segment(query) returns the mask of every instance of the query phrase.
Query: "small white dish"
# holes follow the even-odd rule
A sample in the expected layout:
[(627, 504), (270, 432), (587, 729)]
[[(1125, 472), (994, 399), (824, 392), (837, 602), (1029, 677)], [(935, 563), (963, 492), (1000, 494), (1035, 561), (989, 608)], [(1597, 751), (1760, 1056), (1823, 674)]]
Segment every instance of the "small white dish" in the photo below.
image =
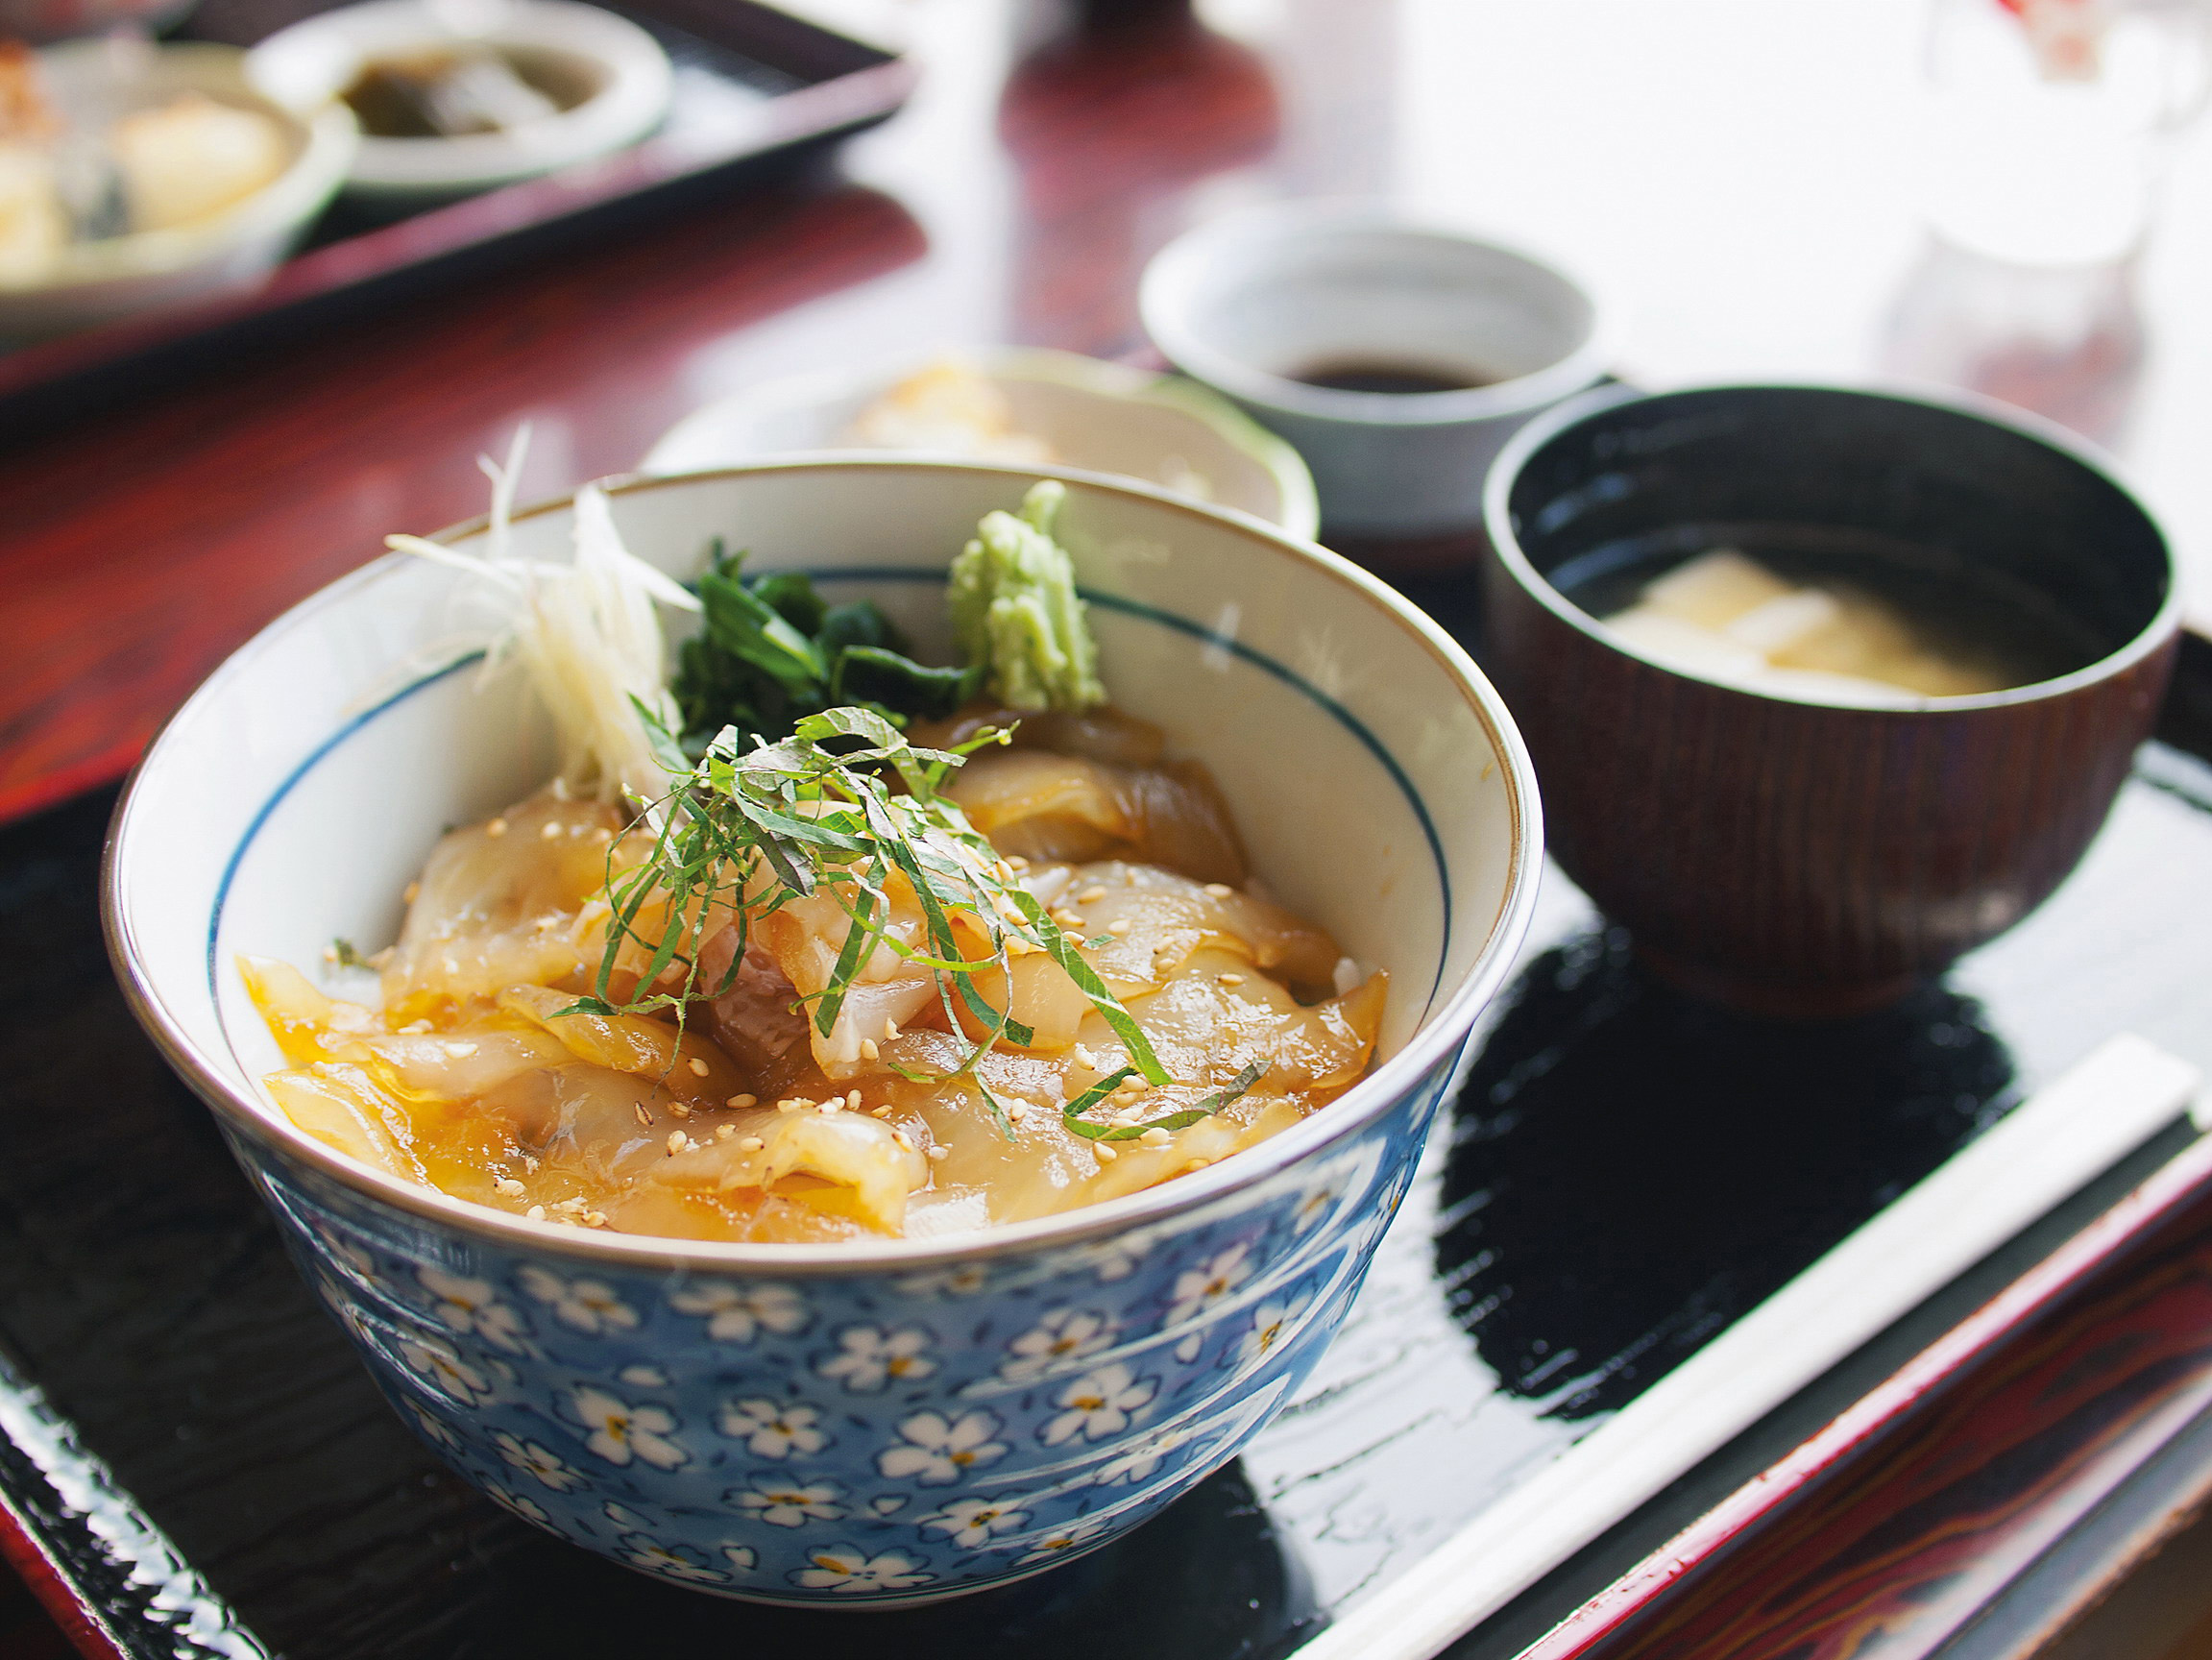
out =
[[(1012, 430), (1044, 443), (1057, 465), (1130, 477), (1208, 504), (1241, 510), (1305, 540), (1312, 537), (1319, 523), (1313, 478), (1292, 447), (1203, 388), (1187, 381), (1069, 353), (1031, 348), (984, 348), (948, 355), (971, 370), (1004, 399)], [(677, 423), (658, 440), (639, 469), (649, 476), (704, 471), (775, 455), (870, 452), (870, 447), (849, 436), (862, 411), (932, 360), (924, 358), (867, 370), (811, 374), (771, 381), (705, 406)]]
[(219, 213), (189, 225), (68, 243), (49, 269), (28, 283), (0, 281), (0, 337), (22, 340), (45, 338), (254, 284), (281, 260), (343, 183), (356, 142), (356, 123), (342, 104), (303, 115), (258, 94), (247, 82), (243, 53), (232, 47), (201, 43), (160, 45), (134, 57), (127, 85), (117, 87), (113, 42), (91, 38), (46, 48), (39, 53), (41, 70), (63, 107), (124, 109), (159, 104), (187, 91), (268, 114), (282, 123), (291, 150), (290, 163), (274, 181)]
[(609, 11), (570, 0), (488, 0), (468, 4), (428, 0), (369, 0), (312, 16), (267, 38), (248, 55), (248, 74), (266, 96), (296, 110), (312, 110), (336, 101), (374, 62), (458, 47), (480, 46), (549, 55), (571, 61), (597, 84), (596, 91), (570, 110), (499, 132), (447, 137), (386, 137), (364, 134), (347, 183), (350, 192), (392, 199), (455, 196), (534, 177), (607, 154), (644, 137), (663, 119), (669, 103), (673, 76), (666, 52), (647, 32)]
[[(1186, 233), (1155, 257), (1144, 275), (1140, 303), (1145, 327), (1168, 359), (1293, 443), (1312, 470), (1330, 529), (1387, 536), (1448, 531), (1479, 524), (1487, 466), (1511, 433), (1535, 413), (1601, 379), (1611, 355), (1603, 310), (1588, 285), (1545, 258), (1466, 232), (1410, 222), (1373, 206), (1317, 203), (1274, 206), (1226, 217)], [(1422, 369), (1477, 383), (1425, 391), (1347, 390), (1299, 379), (1325, 368), (1364, 364)]]

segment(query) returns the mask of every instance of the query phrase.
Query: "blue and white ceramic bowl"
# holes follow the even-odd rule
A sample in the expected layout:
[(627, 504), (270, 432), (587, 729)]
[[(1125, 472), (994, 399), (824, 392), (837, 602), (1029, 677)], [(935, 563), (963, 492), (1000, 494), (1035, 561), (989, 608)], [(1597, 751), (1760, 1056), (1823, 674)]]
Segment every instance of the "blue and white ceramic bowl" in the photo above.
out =
[[(280, 1062), (231, 966), (241, 950), (314, 964), (334, 936), (374, 947), (396, 933), (402, 890), (442, 830), (523, 795), (551, 769), (550, 735), (524, 692), (436, 650), (452, 627), (453, 573), (408, 558), (375, 562), (283, 616), (219, 669), (162, 733), (117, 814), (107, 883), (111, 949), (142, 1020), (210, 1106), (318, 1289), (401, 1415), (492, 1498), (548, 1531), (660, 1577), (740, 1598), (848, 1605), (924, 1601), (1028, 1575), (1102, 1544), (1155, 1511), (1240, 1450), (1311, 1368), (1358, 1289), (1479, 1012), (1505, 975), (1534, 900), (1542, 840), (1533, 774), (1510, 718), (1472, 663), (1422, 615), (1349, 563), (1258, 523), (1078, 473), (1060, 522), (1089, 598), (1109, 687), (1213, 769), (1236, 808), (1257, 869), (1294, 908), (1393, 974), (1392, 1006), (1373, 1075), (1297, 1128), (1215, 1167), (1091, 1209), (987, 1232), (866, 1246), (741, 1246), (582, 1232), (480, 1208), (359, 1166), (293, 1128), (255, 1082)], [(984, 510), (1014, 505), (1035, 472), (978, 464), (815, 460), (638, 483), (615, 491), (615, 515), (634, 551), (687, 576), (714, 535), (752, 549), (757, 569), (807, 569), (832, 597), (872, 595), (926, 644), (942, 646), (941, 572)], [(559, 502), (518, 520), (518, 552), (565, 557), (570, 511)]]

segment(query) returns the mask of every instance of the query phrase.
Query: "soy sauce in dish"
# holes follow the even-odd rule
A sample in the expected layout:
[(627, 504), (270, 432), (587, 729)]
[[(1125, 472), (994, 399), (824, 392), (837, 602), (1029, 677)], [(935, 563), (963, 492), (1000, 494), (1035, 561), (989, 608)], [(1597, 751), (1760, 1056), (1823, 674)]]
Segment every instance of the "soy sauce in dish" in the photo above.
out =
[(342, 94), (367, 134), (379, 138), (445, 138), (505, 131), (554, 116), (584, 103), (597, 90), (596, 76), (589, 65), (561, 53), (504, 47), (470, 46), (452, 49), (435, 49), (370, 61)]
[(1506, 377), (1454, 367), (1388, 358), (1348, 357), (1325, 359), (1293, 372), (1289, 378), (1324, 389), (1403, 395), (1463, 390), (1492, 384)]

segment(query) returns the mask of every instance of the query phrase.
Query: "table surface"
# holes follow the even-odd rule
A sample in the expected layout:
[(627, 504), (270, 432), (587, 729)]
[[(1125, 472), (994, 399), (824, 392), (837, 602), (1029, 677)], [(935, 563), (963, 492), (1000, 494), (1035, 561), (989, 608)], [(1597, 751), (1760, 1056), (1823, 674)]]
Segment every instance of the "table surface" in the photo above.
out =
[[(503, 452), (518, 423), (533, 424), (525, 498), (631, 466), (666, 426), (706, 401), (784, 372), (868, 363), (936, 344), (1010, 340), (1121, 356), (1144, 349), (1132, 297), (1144, 259), (1184, 227), (1240, 205), (1286, 196), (1374, 195), (1557, 251), (1595, 277), (1618, 309), (1621, 373), (1654, 384), (1738, 376), (1866, 376), (1900, 362), (1896, 318), (1941, 310), (1946, 276), (1912, 214), (1910, 102), (1920, 0), (1100, 0), (1086, 28), (1051, 0), (809, 0), (813, 13), (896, 39), (923, 65), (921, 90), (900, 117), (847, 145), (839, 169), (748, 190), (682, 220), (448, 289), (278, 350), (241, 351), (218, 375), (0, 446), (0, 650), (16, 668), (0, 685), (0, 818), (61, 799), (126, 769), (164, 716), (226, 652), (286, 605), (377, 552), (387, 531), (428, 531), (483, 506), (477, 454)], [(2190, 574), (2194, 617), (2212, 615), (2212, 494), (2200, 460), (2212, 418), (2212, 129), (2201, 125), (2176, 156), (2162, 227), (2121, 293), (2151, 342), (2140, 365), (2084, 391), (2067, 373), (2005, 382), (2062, 414), (2126, 409), (2111, 436), (2126, 470), (2171, 525)], [(0, 1585), (0, 1657), (44, 1651), (12, 1613)]]

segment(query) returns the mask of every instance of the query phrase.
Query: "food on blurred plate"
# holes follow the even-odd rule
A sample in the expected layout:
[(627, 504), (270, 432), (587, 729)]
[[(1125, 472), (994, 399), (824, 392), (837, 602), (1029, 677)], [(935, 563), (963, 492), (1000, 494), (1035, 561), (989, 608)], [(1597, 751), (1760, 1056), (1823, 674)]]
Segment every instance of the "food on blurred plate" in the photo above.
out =
[(1057, 458), (1043, 439), (1015, 430), (1007, 399), (988, 379), (959, 360), (943, 359), (896, 383), (854, 418), (845, 441), (865, 448), (917, 451), (1030, 465), (1048, 464)]
[(132, 230), (181, 229), (215, 216), (276, 181), (289, 162), (289, 147), (284, 130), (266, 113), (224, 104), (198, 93), (184, 93), (164, 104), (124, 116), (109, 129), (109, 141)]
[(0, 281), (25, 282), (37, 281), (72, 235), (69, 217), (61, 203), (49, 146), (61, 127), (38, 77), (36, 55), (20, 41), (0, 41)]
[(1841, 584), (1794, 585), (1738, 551), (1718, 549), (1691, 558), (1645, 585), (1637, 602), (1603, 619), (1607, 627), (1636, 648), (1679, 671), (1750, 689), (1862, 705), (1911, 704), (1924, 698), (1997, 692), (2022, 682), (1995, 659), (1932, 637), (1894, 604), (1862, 589)]
[[(45, 281), (72, 241), (95, 241), (135, 232), (190, 228), (213, 218), (269, 185), (286, 170), (293, 146), (282, 125), (269, 114), (186, 91), (110, 119), (78, 115), (57, 105), (43, 83), (36, 55), (19, 42), (0, 42), (0, 280), (24, 286)], [(127, 80), (114, 89), (127, 102)]]
[(441, 138), (509, 131), (557, 115), (587, 101), (595, 90), (591, 69), (563, 54), (484, 46), (434, 50), (373, 61), (342, 94), (370, 136), (388, 138)]
[[(1233, 1155), (1296, 1123), (1356, 1083), (1370, 1062), (1388, 989), (1252, 881), (1228, 808), (1203, 765), (1168, 759), (1166, 734), (1109, 704), (1069, 557), (1052, 535), (1062, 486), (1041, 482), (1016, 513), (991, 512), (951, 564), (947, 599), (963, 663), (928, 667), (872, 601), (825, 602), (802, 574), (749, 574), (717, 545), (688, 590), (626, 552), (601, 493), (578, 495), (573, 565), (526, 564), (506, 556), (502, 482), (487, 558), (397, 537), (393, 546), (469, 568), (515, 600), (513, 627), (495, 649), (524, 664), (562, 741), (561, 770), (536, 794), (442, 839), (412, 886), (398, 941), (366, 960), (335, 944), (359, 991), (334, 999), (288, 964), (242, 959), (245, 981), (290, 1064), (265, 1085), (298, 1126), (370, 1165), (482, 1205), (549, 1222), (703, 1239), (798, 1242), (941, 1234), (1052, 1214), (1158, 1184)], [(659, 604), (700, 618), (667, 686)]]

